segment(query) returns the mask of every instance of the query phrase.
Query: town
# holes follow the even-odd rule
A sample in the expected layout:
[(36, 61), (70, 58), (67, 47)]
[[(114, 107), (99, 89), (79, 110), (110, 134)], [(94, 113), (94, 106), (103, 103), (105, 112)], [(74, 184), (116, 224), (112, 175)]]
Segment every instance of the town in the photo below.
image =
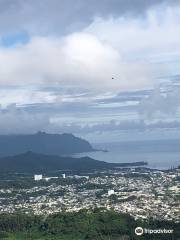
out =
[(175, 169), (163, 171), (144, 168), (121, 168), (121, 169), (98, 172), (95, 171), (90, 173), (81, 174), (63, 173), (61, 172), (48, 175), (48, 174), (25, 175), (20, 174), (10, 175), (2, 175), (0, 183), (0, 213), (14, 213), (18, 212), (27, 213), (32, 213), (38, 215), (47, 215), (63, 211), (72, 212), (76, 212), (82, 209), (90, 209), (97, 208), (112, 209), (120, 213), (128, 213), (136, 219), (147, 219), (151, 217), (160, 220), (170, 220), (178, 222), (179, 218), (179, 204), (180, 198), (179, 191), (180, 169)]

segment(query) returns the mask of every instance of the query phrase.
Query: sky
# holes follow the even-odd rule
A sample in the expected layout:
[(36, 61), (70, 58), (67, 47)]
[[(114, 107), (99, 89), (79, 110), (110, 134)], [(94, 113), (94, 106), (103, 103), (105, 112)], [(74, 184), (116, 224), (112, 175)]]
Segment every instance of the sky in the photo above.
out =
[(28, 0), (0, 0), (0, 134), (17, 134), (34, 133), (38, 131), (53, 133), (69, 132), (87, 139), (92, 142), (100, 142), (165, 138), (180, 138), (180, 132), (180, 2), (175, 0), (96, 0), (40, 0), (36, 1)]

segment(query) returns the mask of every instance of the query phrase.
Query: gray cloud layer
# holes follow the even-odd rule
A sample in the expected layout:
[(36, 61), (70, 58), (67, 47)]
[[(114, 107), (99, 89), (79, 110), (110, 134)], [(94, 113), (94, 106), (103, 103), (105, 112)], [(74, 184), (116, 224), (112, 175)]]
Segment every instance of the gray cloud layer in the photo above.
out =
[(130, 16), (137, 15), (141, 15), (145, 13), (148, 9), (158, 4), (171, 5), (175, 4), (179, 2), (178, 0), (109, 0), (75, 0), (40, 0), (36, 1), (28, 0), (0, 0), (0, 32), (16, 31), (20, 31), (25, 30), (32, 33), (45, 34), (50, 32), (53, 33), (65, 33), (69, 32), (78, 31), (93, 21), (94, 17), (101, 17), (118, 16), (126, 15)]

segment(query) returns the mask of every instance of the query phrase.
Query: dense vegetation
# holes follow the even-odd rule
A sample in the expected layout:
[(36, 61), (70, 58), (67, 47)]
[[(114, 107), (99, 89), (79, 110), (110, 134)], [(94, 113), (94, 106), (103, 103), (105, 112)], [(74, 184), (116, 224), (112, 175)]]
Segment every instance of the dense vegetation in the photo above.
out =
[[(84, 240), (88, 239), (93, 240), (108, 240), (112, 239), (121, 240), (152, 239), (156, 240), (161, 239), (165, 240), (166, 239), (170, 240), (171, 239), (178, 240), (180, 237), (178, 230), (178, 224), (170, 222), (156, 221), (150, 220), (147, 222), (136, 221), (128, 215), (124, 214), (119, 214), (113, 211), (106, 211), (98, 209), (90, 212), (85, 210), (75, 213), (70, 213), (64, 212), (47, 216), (41, 216), (14, 214), (10, 215), (2, 214), (0, 216), (0, 239), (9, 240), (26, 240), (31, 239), (35, 240), (37, 239), (41, 240), (47, 239), (54, 240), (52, 239), (65, 240)], [(159, 228), (174, 229), (175, 231), (173, 235), (165, 234), (147, 235), (139, 237), (134, 234), (134, 230), (137, 226), (141, 226), (146, 228), (157, 229)]]

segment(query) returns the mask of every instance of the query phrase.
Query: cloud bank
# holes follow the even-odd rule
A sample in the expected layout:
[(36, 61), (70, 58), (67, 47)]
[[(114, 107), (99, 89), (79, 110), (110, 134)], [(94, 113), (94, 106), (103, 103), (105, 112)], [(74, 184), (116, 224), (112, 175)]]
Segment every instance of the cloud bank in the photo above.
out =
[(159, 6), (166, 7), (175, 5), (179, 3), (179, 0), (150, 0), (152, 1), (144, 0), (135, 0), (131, 1), (123, 0), (103, 0), (99, 1), (93, 0), (77, 0), (75, 5), (73, 0), (40, 0), (36, 1), (26, 0), (0, 0), (0, 33), (13, 32), (25, 30), (30, 34), (52, 34), (63, 35), (66, 33), (71, 33), (80, 30), (91, 23), (95, 17), (108, 18), (106, 17), (113, 16), (113, 17), (126, 16), (133, 17), (144, 16), (149, 9), (154, 8)]
[(119, 18), (97, 18), (87, 27), (81, 31), (60, 37), (54, 36), (33, 36), (27, 44), (18, 44), (14, 47), (6, 48), (1, 45), (0, 52), (0, 85), (30, 85), (51, 83), (52, 85), (57, 82), (64, 86), (76, 86), (101, 90), (103, 85), (104, 91), (110, 90), (115, 91), (144, 89), (153, 87), (155, 83), (155, 78), (165, 70), (163, 66), (157, 66), (154, 62), (175, 53), (174, 58), (176, 58), (180, 52), (179, 42), (180, 40), (180, 30), (179, 26), (180, 16), (180, 8), (176, 7), (164, 8), (163, 17), (157, 10), (149, 10), (144, 21), (140, 18), (131, 19)]
[[(179, 87), (180, 35), (180, 8), (179, 1), (157, 0), (148, 1), (137, 0), (131, 1), (115, 0), (87, 1), (77, 0), (75, 6), (72, 0), (63, 1), (53, 0), (26, 1), (20, 0), (0, 0), (0, 102), (1, 106), (0, 113), (0, 133), (8, 133), (35, 132), (39, 130), (45, 130), (53, 132), (70, 131), (83, 134), (89, 134), (94, 132), (129, 131), (135, 130), (142, 131), (149, 129), (166, 128), (175, 128), (179, 126)], [(172, 75), (177, 75), (176, 81), (172, 80)], [(20, 127), (19, 122), (23, 123)]]

